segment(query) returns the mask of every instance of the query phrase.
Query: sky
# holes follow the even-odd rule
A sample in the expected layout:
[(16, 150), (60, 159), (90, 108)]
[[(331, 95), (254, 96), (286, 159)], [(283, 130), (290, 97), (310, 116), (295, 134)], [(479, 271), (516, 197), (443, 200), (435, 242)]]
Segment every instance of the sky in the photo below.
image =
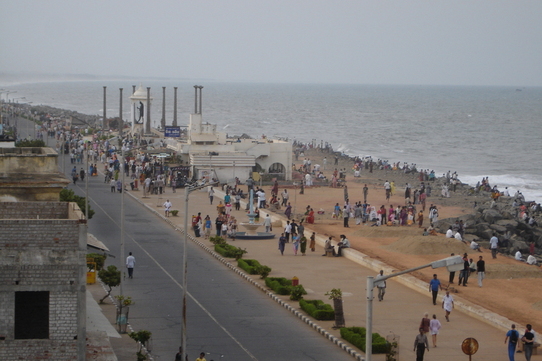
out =
[(86, 74), (105, 78), (118, 76), (251, 82), (296, 83), (470, 85), (542, 86), (542, 1), (504, 0), (407, 0), (356, 0), (221, 0), (156, 0), (152, 1), (98, 0), (75, 1), (37, 0), (0, 0), (0, 78), (27, 74), (72, 75)]

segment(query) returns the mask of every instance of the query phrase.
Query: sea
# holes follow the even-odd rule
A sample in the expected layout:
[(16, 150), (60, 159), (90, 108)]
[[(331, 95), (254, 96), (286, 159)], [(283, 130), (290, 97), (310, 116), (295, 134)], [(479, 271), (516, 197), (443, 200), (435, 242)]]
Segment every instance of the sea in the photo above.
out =
[(151, 122), (156, 127), (162, 117), (163, 87), (166, 87), (165, 108), (166, 125), (170, 125), (173, 119), (173, 87), (178, 87), (177, 119), (179, 125), (188, 124), (189, 116), (195, 109), (195, 85), (202, 85), (202, 113), (204, 122), (218, 125), (218, 129), (232, 135), (248, 134), (255, 137), (265, 136), (319, 144), (328, 142), (336, 150), (352, 156), (369, 156), (394, 162), (415, 163), (419, 169), (434, 170), (438, 176), (448, 171), (457, 172), (462, 182), (474, 185), (484, 177), (489, 177), (490, 184), (501, 188), (508, 187), (511, 195), (520, 190), (527, 200), (542, 201), (542, 87), (427, 86), (415, 85), (280, 84), (265, 83), (194, 81), (161, 79), (133, 80), (88, 80), (0, 83), (0, 87), (17, 93), (10, 94), (10, 98), (24, 98), (16, 101), (47, 105), (94, 115), (102, 115), (104, 86), (106, 87), (106, 107), (108, 117), (118, 116), (120, 99), (119, 88), (123, 88), (123, 116), (126, 121), (130, 120), (129, 98), (133, 85), (152, 88)]

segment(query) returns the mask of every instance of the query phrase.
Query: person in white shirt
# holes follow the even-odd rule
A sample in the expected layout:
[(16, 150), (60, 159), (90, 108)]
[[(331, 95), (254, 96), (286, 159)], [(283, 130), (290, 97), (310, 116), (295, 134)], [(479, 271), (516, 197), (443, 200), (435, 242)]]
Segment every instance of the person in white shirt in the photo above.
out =
[(128, 275), (131, 280), (133, 277), (133, 271), (135, 264), (135, 258), (132, 254), (132, 252), (129, 252), (129, 255), (126, 260), (126, 266), (128, 270)]
[(337, 255), (335, 256), (340, 257), (342, 254), (342, 249), (344, 248), (348, 248), (350, 247), (350, 243), (344, 234), (340, 236), (340, 241), (337, 246), (338, 246)]
[(446, 234), (446, 238), (453, 238), (454, 236), (453, 231), (451, 225), (450, 228), (447, 230)]
[(527, 259), (526, 263), (530, 265), (535, 265), (537, 264), (537, 260), (533, 255), (529, 255)]
[(472, 250), (476, 250), (480, 252), (482, 252), (478, 243), (477, 243), (473, 240), (472, 239), (470, 246), (470, 247)]
[(168, 198), (165, 203), (163, 205), (165, 212), (165, 216), (168, 217), (169, 217), (171, 206), (172, 208), (172, 203), (171, 203)]
[(383, 270), (380, 270), (380, 273), (375, 277), (374, 281), (374, 285), (377, 287), (378, 291), (378, 297), (379, 301), (383, 301), (383, 298), (385, 294), (386, 286), (386, 281), (379, 281), (379, 279), (383, 278)]
[(518, 250), (515, 254), (515, 260), (523, 262), (525, 262), (525, 261), (522, 256), (521, 252)]
[(269, 233), (271, 230), (271, 219), (269, 215), (270, 214), (267, 214), (265, 219), (264, 220), (264, 225), (267, 233)]
[(462, 242), (463, 240), (460, 233), (458, 232), (456, 232), (454, 238), (457, 240)]

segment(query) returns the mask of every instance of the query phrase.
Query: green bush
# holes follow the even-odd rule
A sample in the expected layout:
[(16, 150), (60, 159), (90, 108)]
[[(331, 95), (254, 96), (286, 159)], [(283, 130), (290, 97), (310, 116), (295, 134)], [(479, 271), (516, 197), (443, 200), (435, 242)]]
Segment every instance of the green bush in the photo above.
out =
[(298, 301), (302, 299), (303, 297), (303, 295), (307, 294), (302, 285), (298, 285), (296, 286), (292, 286), (291, 291), (290, 300)]
[(261, 268), (261, 264), (256, 260), (248, 259), (244, 260), (239, 258), (238, 262), (238, 266), (246, 272), (250, 274), (254, 275), (258, 274), (258, 269)]
[(299, 302), (301, 308), (311, 316), (317, 320), (334, 320), (334, 311), (331, 305), (327, 304), (320, 300), (305, 300), (301, 299)]
[(210, 238), (210, 242), (216, 245), (217, 244), (226, 244), (226, 240), (222, 237), (220, 236), (211, 236)]
[(259, 265), (261, 266), (255, 267), (257, 268), (257, 272), (261, 277), (261, 279), (265, 279), (269, 274), (272, 270), (270, 267), (263, 265)]
[(264, 279), (267, 287), (271, 288), (276, 294), (283, 295), (291, 295), (294, 291), (294, 298), (297, 297), (301, 298), (301, 296), (307, 294), (302, 285), (292, 286), (292, 280), (281, 277), (269, 277)]
[(46, 147), (46, 145), (44, 141), (42, 140), (28, 140), (24, 139), (15, 143), (15, 146), (18, 147)]
[(288, 295), (291, 293), (292, 281), (288, 279), (281, 277), (269, 277), (265, 279), (266, 286), (270, 288), (276, 293), (280, 295)]
[(106, 255), (102, 254), (94, 253), (91, 253), (87, 254), (87, 259), (90, 258), (92, 258), (96, 264), (97, 271), (99, 271), (103, 268), (105, 260), (106, 260)]
[(247, 253), (247, 251), (242, 249), (239, 247), (232, 246), (228, 244), (215, 244), (215, 251), (220, 254), (224, 257), (229, 258), (234, 258), (238, 260), (242, 258), (243, 254)]
[[(361, 327), (352, 327), (348, 328), (340, 328), (341, 337), (365, 352), (366, 333), (366, 329)], [(377, 333), (372, 333), (372, 348), (373, 354), (379, 354), (388, 353), (390, 346), (386, 339), (381, 336)]]

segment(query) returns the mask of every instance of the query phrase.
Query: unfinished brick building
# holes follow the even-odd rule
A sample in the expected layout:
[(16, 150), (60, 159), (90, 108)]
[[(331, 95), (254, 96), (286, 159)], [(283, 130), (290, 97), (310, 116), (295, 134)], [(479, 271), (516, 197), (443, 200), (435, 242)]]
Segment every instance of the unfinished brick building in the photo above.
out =
[(0, 210), (0, 320), (0, 360), (85, 360), (85, 334), (86, 250), (87, 226), (85, 218), (75, 203), (59, 202), (2, 202)]

